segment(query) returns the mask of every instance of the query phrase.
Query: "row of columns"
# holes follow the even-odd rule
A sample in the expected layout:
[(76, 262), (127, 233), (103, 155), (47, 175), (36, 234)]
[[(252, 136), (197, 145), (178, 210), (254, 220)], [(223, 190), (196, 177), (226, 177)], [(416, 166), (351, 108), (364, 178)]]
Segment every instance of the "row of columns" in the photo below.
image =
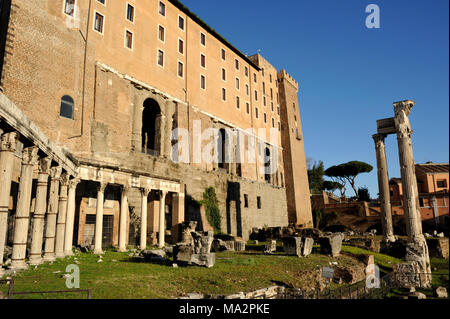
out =
[[(44, 260), (51, 261), (72, 254), (72, 243), (75, 212), (75, 192), (79, 179), (70, 179), (68, 172), (63, 172), (61, 167), (51, 167), (52, 159), (48, 157), (38, 157), (39, 148), (35, 146), (23, 148), (19, 187), (14, 224), (13, 247), (10, 269), (18, 270), (27, 268), (26, 253), (28, 239), (32, 188), (34, 166), (38, 166), (38, 174), (33, 225), (29, 260), (29, 264), (34, 265), (41, 264)], [(3, 272), (4, 254), (8, 221), (9, 204), (14, 162), (14, 154), (18, 145), (19, 134), (15, 131), (1, 135), (0, 158), (0, 272)], [(49, 178), (50, 180), (50, 193), (47, 194)], [(44, 231), (45, 217), (47, 216), (45, 236)], [(41, 249), (45, 243), (44, 256)]]

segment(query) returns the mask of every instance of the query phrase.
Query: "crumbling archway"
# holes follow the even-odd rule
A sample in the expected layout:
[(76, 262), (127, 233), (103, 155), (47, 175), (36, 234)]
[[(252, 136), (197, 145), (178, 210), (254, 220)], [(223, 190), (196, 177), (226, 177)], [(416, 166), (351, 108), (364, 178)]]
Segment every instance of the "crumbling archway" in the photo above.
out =
[(158, 103), (153, 99), (149, 98), (144, 101), (143, 105), (142, 120), (142, 152), (148, 154), (156, 156), (160, 155), (161, 145), (161, 114), (161, 109)]

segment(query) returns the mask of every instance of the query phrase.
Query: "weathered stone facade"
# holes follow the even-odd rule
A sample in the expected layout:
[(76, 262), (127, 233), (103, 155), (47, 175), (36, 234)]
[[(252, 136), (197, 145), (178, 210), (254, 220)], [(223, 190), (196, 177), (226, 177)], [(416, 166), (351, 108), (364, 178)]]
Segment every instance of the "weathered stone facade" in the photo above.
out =
[[(95, 1), (77, 1), (73, 16), (65, 13), (64, 1), (49, 0), (41, 1), (12, 0), (2, 2), (1, 15), (9, 14), (7, 25), (0, 25), (0, 31), (5, 30), (0, 55), (2, 59), (1, 84), (4, 100), (22, 111), (27, 123), (41, 129), (47, 143), (37, 145), (45, 155), (47, 144), (55, 144), (65, 156), (59, 156), (74, 169), (61, 194), (59, 177), (55, 179), (53, 192), (55, 199), (46, 212), (44, 221), (51, 224), (43, 241), (48, 247), (48, 260), (70, 253), (71, 244), (92, 245), (97, 253), (101, 253), (103, 247), (111, 245), (123, 250), (129, 245), (163, 244), (172, 227), (186, 220), (199, 220), (199, 208), (197, 204), (206, 188), (214, 186), (218, 198), (223, 232), (248, 239), (252, 227), (285, 226), (290, 222), (309, 226), (312, 220), (302, 139), (290, 141), (291, 151), (286, 151), (287, 145), (283, 136), (294, 129), (293, 125), (301, 131), (297, 94), (298, 84), (284, 71), (279, 72), (259, 55), (248, 58), (226, 42), (208, 26), (175, 1), (166, 1), (166, 17), (158, 13), (157, 2), (146, 5), (134, 3), (136, 19), (132, 24), (125, 17), (126, 1), (108, 1), (105, 6)], [(230, 163), (196, 162), (199, 147), (206, 147), (211, 141), (197, 141), (199, 123), (201, 128), (228, 129), (235, 132), (261, 129), (267, 133), (264, 137), (249, 134), (243, 146), (249, 147), (251, 141), (256, 143), (255, 162), (236, 163), (238, 143), (235, 137), (229, 149), (232, 159)], [(172, 132), (176, 128), (189, 132), (188, 162), (173, 162), (176, 157)], [(270, 151), (271, 164), (276, 165), (276, 172), (269, 174), (260, 171), (265, 165), (262, 159), (266, 149)], [(70, 97), (73, 103), (70, 116), (62, 116), (63, 97)], [(123, 39), (126, 29), (133, 33), (133, 49), (125, 48)], [(21, 164), (17, 158), (11, 173), (13, 183), (19, 180)], [(97, 14), (102, 14), (104, 23), (102, 32), (96, 32), (94, 22)], [(39, 202), (36, 213), (33, 204), (29, 216), (41, 216), (45, 203)], [(7, 128), (12, 118), (0, 113), (0, 128)], [(164, 26), (166, 35), (164, 41), (157, 40), (157, 26)], [(165, 62), (162, 67), (156, 63), (157, 50), (163, 50)], [(280, 133), (275, 141), (268, 138), (269, 129), (275, 129)], [(200, 65), (200, 53), (206, 56), (206, 68)], [(221, 68), (227, 71), (227, 81), (220, 79)], [(183, 64), (183, 76), (177, 76), (177, 65)], [(199, 33), (206, 35), (206, 45), (200, 44)], [(206, 78), (206, 89), (200, 88), (201, 75)], [(16, 213), (16, 200), (12, 200), (9, 209)], [(184, 43), (183, 55), (179, 51), (179, 39)], [(20, 131), (27, 143), (34, 139)], [(184, 31), (179, 28), (180, 17), (184, 19)], [(227, 92), (225, 101), (221, 99), (221, 88)], [(225, 50), (226, 58), (221, 58), (221, 50)], [(52, 179), (48, 176), (49, 194)], [(240, 106), (236, 105), (236, 97), (240, 97)], [(31, 202), (38, 202), (32, 195)], [(296, 207), (288, 207), (293, 201)]]

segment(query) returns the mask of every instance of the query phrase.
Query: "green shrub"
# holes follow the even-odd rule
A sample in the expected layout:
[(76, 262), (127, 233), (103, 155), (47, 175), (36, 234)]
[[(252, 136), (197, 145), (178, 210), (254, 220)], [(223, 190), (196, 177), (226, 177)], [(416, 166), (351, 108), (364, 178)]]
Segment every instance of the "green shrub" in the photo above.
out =
[(203, 194), (203, 200), (199, 202), (205, 206), (206, 216), (208, 221), (213, 228), (216, 234), (221, 232), (221, 222), (220, 211), (218, 201), (214, 187), (207, 188)]

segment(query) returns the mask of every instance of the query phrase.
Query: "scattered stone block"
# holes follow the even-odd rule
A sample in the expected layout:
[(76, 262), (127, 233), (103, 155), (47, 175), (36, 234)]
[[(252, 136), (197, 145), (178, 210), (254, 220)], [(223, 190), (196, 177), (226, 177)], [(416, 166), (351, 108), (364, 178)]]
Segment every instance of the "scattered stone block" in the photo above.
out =
[(439, 287), (437, 288), (436, 288), (435, 292), (435, 296), (438, 298), (448, 298), (448, 296), (447, 289), (444, 287)]
[(435, 257), (440, 258), (449, 259), (449, 238), (427, 238), (426, 242), (427, 242), (430, 257)]
[(358, 255), (357, 258), (357, 259), (364, 263), (365, 266), (372, 265), (374, 264), (374, 255), (366, 254), (362, 255)]
[(165, 260), (166, 252), (163, 250), (145, 250), (140, 253), (139, 256), (143, 257), (145, 261), (163, 261)]
[(302, 239), (301, 237), (284, 237), (283, 240), (283, 246), (284, 252), (288, 255), (292, 255), (296, 256), (301, 257)]
[(178, 263), (189, 263), (194, 252), (193, 249), (192, 245), (190, 245), (181, 243), (174, 246), (174, 261)]
[(333, 257), (339, 256), (342, 246), (342, 236), (338, 235), (330, 235), (325, 237), (321, 237), (319, 241), (320, 243), (320, 251), (322, 254), (329, 255)]
[(190, 264), (192, 264), (198, 266), (204, 266), (208, 268), (210, 268), (214, 266), (215, 264), (215, 253), (209, 253), (205, 254), (193, 254), (191, 257)]
[(246, 247), (246, 243), (241, 241), (235, 241), (234, 244), (234, 250), (237, 251), (245, 251)]
[(411, 292), (408, 296), (408, 299), (426, 299), (426, 295), (422, 293), (416, 291), (412, 293)]
[(173, 250), (174, 260), (177, 263), (193, 265), (210, 267), (214, 266), (215, 262), (215, 254), (210, 252), (214, 238), (213, 232), (193, 232), (191, 233), (193, 240), (192, 244), (180, 243), (176, 245)]
[(307, 256), (311, 254), (312, 252), (314, 241), (312, 238), (303, 237), (302, 240), (302, 256), (306, 257)]

